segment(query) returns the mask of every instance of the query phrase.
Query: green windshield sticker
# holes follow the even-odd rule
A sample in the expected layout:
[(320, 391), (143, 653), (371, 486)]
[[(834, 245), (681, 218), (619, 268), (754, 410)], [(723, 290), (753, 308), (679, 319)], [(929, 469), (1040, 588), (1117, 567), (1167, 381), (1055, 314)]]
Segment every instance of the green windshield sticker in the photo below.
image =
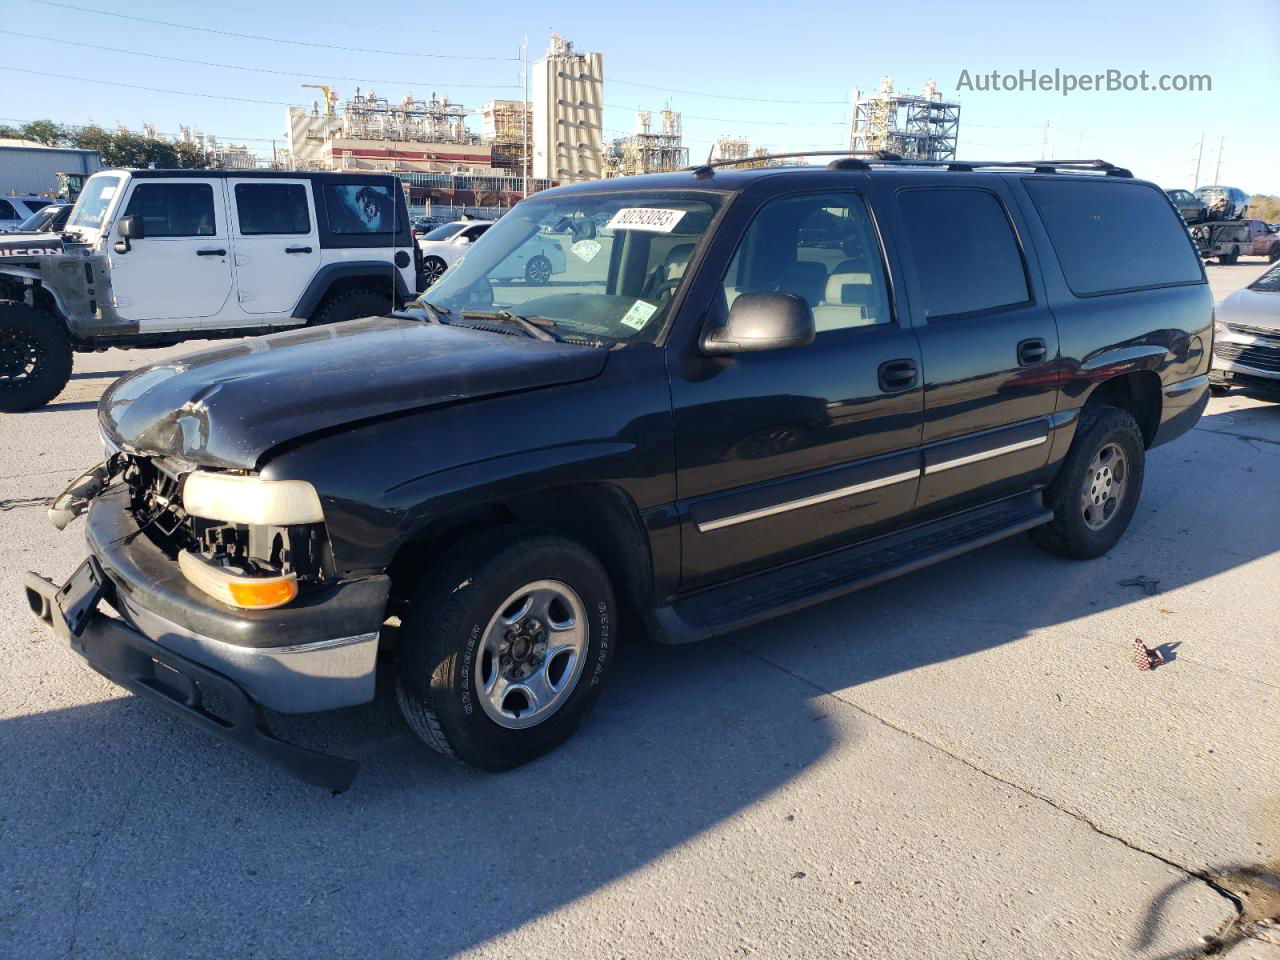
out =
[(657, 310), (657, 306), (644, 300), (637, 300), (622, 317), (620, 321), (623, 325), (636, 330), (642, 329)]

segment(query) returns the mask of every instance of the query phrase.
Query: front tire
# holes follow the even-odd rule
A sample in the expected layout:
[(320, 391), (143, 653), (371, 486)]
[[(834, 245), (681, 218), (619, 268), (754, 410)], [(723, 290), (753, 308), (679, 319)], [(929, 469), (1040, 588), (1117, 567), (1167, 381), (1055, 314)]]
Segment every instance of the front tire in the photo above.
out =
[(616, 648), (616, 614), (612, 587), (600, 562), (579, 543), (554, 535), (508, 528), (462, 542), (442, 556), (425, 574), (413, 596), (403, 628), (397, 692), (401, 710), (413, 731), (431, 747), (464, 764), (491, 771), (514, 768), (554, 749), (574, 733), (599, 696)]
[(437, 256), (428, 256), (423, 261), (421, 278), (423, 290), (434, 284), (446, 270), (448, 265), (443, 259)]
[(1096, 406), (1083, 409), (1073, 443), (1057, 476), (1046, 492), (1046, 504), (1054, 513), (1054, 520), (1029, 532), (1033, 541), (1046, 550), (1073, 559), (1091, 559), (1105, 554), (1116, 544), (1129, 525), (1140, 495), (1145, 469), (1145, 446), (1138, 425), (1127, 412), (1108, 406)]
[(60, 393), (70, 379), (73, 359), (70, 337), (61, 320), (24, 303), (0, 301), (0, 412), (20, 412), (33, 410), (46, 405)]

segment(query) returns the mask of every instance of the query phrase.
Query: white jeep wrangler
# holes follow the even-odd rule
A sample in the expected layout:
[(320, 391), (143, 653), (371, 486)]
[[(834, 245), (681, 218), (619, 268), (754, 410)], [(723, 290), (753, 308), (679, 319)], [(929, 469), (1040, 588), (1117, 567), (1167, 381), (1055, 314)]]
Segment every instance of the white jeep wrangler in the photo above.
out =
[(100, 171), (87, 180), (63, 233), (0, 237), (0, 412), (36, 409), (55, 398), (70, 378), (73, 353), (116, 347), (159, 347), (187, 340), (255, 335), (307, 324), (329, 323), (389, 312), (416, 294), (420, 254), (412, 240), (403, 190), (397, 177), (381, 174), (238, 171)]

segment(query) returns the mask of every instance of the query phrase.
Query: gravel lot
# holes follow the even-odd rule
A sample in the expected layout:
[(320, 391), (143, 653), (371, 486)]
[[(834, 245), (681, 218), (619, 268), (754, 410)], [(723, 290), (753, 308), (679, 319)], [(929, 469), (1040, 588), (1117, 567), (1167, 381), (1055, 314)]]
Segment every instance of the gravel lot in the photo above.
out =
[[(1214, 399), (1196, 432), (1151, 454), (1143, 498), (1126, 539), (1108, 556), (1085, 565), (1054, 559), (1020, 538), (722, 641), (679, 649), (632, 644), (592, 719), (566, 748), (510, 775), (483, 775), (452, 767), (413, 740), (386, 691), (371, 706), (281, 722), (283, 734), (358, 758), (364, 767), (352, 790), (338, 797), (301, 784), (130, 697), (88, 670), (28, 617), (18, 581), (26, 568), (65, 578), (84, 555), (79, 525), (60, 535), (45, 520), (44, 502), (97, 456), (94, 401), (114, 376), (186, 348), (78, 356), (76, 378), (53, 406), (33, 414), (0, 416), (0, 676), (0, 955), (11, 957), (316, 957), (811, 958), (1198, 957), (1220, 935), (1231, 960), (1280, 959), (1280, 925), (1237, 922), (1279, 913), (1280, 820), (1280, 407), (1235, 394)], [(1255, 259), (1209, 270), (1217, 297), (1252, 281), (1265, 267)], [(1154, 672), (1138, 672), (1130, 658), (1135, 637), (1176, 655)], [(1155, 596), (1119, 582), (1141, 576), (1160, 581)]]

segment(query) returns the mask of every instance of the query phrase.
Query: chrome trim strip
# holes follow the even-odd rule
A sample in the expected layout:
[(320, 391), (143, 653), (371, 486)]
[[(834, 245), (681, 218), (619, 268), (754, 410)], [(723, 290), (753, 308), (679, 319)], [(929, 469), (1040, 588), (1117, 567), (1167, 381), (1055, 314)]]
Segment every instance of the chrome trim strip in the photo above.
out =
[(378, 631), (358, 635), (336, 638), (305, 644), (278, 647), (244, 648), (262, 654), (292, 654), (318, 652), (356, 644), (376, 641), (379, 637)]
[(1033, 439), (1022, 441), (973, 454), (933, 464), (927, 465), (924, 472), (927, 475), (970, 464), (1043, 444), (1049, 437), (1045, 435)]
[(850, 496), (918, 478), (921, 472), (918, 468), (907, 472), (900, 473), (861, 483), (851, 485), (827, 492), (751, 511), (714, 520), (698, 523), (699, 533), (706, 533), (726, 527)]

